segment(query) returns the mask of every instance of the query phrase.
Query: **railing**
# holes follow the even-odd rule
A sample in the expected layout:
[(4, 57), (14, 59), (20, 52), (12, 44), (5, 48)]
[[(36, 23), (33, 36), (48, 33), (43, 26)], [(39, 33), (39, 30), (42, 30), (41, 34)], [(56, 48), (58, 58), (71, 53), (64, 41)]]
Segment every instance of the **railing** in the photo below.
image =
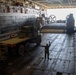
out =
[(3, 34), (0, 35), (0, 42), (4, 40), (10, 39), (10, 35), (13, 34), (14, 35), (13, 38), (18, 36), (18, 34), (19, 30), (11, 32), (10, 32)]

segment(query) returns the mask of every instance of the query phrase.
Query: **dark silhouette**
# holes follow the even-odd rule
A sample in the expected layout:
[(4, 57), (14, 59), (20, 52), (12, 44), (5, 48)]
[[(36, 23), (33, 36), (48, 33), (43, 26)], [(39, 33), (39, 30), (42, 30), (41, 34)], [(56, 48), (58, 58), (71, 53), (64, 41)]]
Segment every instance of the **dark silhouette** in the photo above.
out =
[(49, 40), (49, 44), (44, 45), (46, 46), (40, 45), (43, 47), (45, 47), (45, 60), (47, 55), (48, 60), (49, 58), (49, 48), (51, 44)]
[(74, 29), (75, 21), (73, 15), (74, 14), (71, 14), (67, 16), (67, 23), (66, 21), (67, 29), (67, 33), (72, 34), (70, 33), (74, 33)]

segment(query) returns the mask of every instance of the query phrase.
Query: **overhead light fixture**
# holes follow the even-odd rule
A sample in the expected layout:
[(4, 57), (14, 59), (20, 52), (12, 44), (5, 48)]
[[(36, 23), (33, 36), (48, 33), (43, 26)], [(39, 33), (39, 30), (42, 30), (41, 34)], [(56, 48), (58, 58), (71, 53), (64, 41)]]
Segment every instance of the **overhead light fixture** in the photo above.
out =
[(27, 1), (25, 1), (25, 4), (29, 4), (29, 2)]

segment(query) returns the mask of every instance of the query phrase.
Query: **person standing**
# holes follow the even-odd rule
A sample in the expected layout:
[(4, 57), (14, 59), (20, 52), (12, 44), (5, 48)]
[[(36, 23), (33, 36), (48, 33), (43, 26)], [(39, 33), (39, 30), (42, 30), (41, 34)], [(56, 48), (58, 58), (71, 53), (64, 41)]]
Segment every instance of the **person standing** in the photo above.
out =
[(49, 58), (49, 48), (51, 44), (49, 40), (49, 44), (44, 45), (46, 46), (40, 45), (43, 47), (45, 47), (45, 60), (47, 55), (48, 60)]

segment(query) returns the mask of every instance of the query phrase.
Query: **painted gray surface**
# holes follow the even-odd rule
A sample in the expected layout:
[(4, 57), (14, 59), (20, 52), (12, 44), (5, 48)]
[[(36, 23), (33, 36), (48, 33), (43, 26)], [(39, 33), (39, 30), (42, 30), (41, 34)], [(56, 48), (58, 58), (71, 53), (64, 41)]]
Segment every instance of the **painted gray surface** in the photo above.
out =
[(35, 18), (36, 16), (33, 14), (28, 14), (14, 13), (0, 13), (0, 33), (4, 33), (9, 31), (10, 33), (10, 31), (19, 29), (20, 26), (24, 25), (27, 20), (31, 18)]

